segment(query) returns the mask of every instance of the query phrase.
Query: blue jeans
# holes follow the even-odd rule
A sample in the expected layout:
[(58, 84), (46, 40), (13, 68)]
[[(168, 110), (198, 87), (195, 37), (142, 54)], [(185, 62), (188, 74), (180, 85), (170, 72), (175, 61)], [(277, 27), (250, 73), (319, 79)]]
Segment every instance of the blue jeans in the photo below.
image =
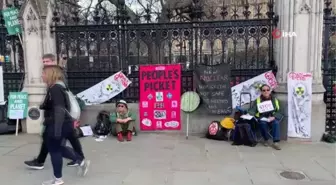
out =
[(260, 131), (261, 134), (264, 140), (266, 141), (269, 139), (269, 135), (268, 133), (270, 124), (272, 128), (271, 134), (273, 138), (273, 142), (279, 142), (280, 140), (280, 128), (279, 121), (275, 119), (275, 120), (269, 123), (270, 122), (261, 121), (259, 120), (258, 124)]

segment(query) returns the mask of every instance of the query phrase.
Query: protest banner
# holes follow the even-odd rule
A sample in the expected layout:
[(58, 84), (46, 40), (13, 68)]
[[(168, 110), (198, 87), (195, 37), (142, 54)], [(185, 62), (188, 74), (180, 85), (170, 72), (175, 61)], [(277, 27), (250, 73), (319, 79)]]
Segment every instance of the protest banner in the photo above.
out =
[(85, 102), (86, 105), (92, 105), (104, 103), (117, 95), (126, 89), (131, 83), (131, 82), (120, 70), (119, 72), (114, 74), (108, 78), (97, 84), (87, 89), (82, 92), (77, 94), (76, 96)]
[(311, 138), (311, 113), (312, 99), (311, 101), (312, 95), (312, 73), (289, 72), (288, 75), (288, 83), (287, 81), (288, 89), (288, 137), (307, 138)]
[(140, 101), (139, 105), (140, 119), (140, 126), (141, 130), (180, 130), (181, 128), (180, 110), (181, 88), (181, 66), (178, 64), (173, 64), (171, 65), (150, 65), (140, 66), (140, 74), (139, 78), (140, 92)]
[(27, 114), (28, 104), (28, 94), (25, 92), (11, 92), (9, 93), (8, 102), (8, 112), (7, 114), (9, 119), (16, 119), (16, 135), (18, 135), (19, 121), (21, 119), (22, 119), (26, 118)]

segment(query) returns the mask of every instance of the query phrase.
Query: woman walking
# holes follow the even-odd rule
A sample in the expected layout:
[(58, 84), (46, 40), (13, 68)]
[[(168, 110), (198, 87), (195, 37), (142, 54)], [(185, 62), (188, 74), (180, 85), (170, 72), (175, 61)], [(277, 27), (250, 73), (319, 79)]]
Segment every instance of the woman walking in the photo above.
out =
[(63, 163), (62, 154), (62, 147), (66, 139), (73, 137), (73, 121), (67, 110), (70, 108), (69, 101), (64, 91), (64, 87), (59, 84), (64, 84), (64, 76), (62, 71), (60, 67), (56, 66), (45, 66), (42, 73), (42, 77), (43, 81), (47, 86), (47, 94), (45, 98), (45, 130), (46, 134), (45, 139), (46, 145), (51, 157), (51, 161), (53, 169), (54, 174), (54, 178), (50, 181), (45, 182), (41, 185), (61, 185), (65, 183), (62, 179), (62, 167)]
[[(91, 161), (85, 160), (84, 153), (83, 153), (81, 145), (76, 135), (75, 130), (73, 130), (73, 135), (70, 136), (72, 137), (67, 138), (72, 146), (74, 148), (67, 147), (65, 141), (63, 141), (63, 157), (72, 160), (66, 165), (69, 166), (78, 166), (82, 176), (85, 176), (88, 170), (88, 167)], [(47, 134), (44, 129), (42, 133), (42, 143), (40, 151), (38, 157), (35, 159), (23, 162), (28, 166), (26, 167), (28, 167), (32, 169), (40, 170), (44, 169), (44, 164), (48, 154), (48, 150), (46, 142)], [(42, 58), (42, 60), (44, 67), (53, 66), (57, 66), (56, 57), (52, 54), (45, 54)], [(46, 98), (40, 106), (41, 111), (42, 110), (46, 110), (47, 109), (46, 104), (48, 99)], [(65, 88), (66, 88), (66, 84), (62, 81), (58, 82)], [(61, 67), (64, 76), (64, 78), (66, 74), (63, 68)], [(45, 120), (44, 124), (45, 126), (45, 124), (47, 120)], [(73, 158), (76, 156), (76, 159)]]

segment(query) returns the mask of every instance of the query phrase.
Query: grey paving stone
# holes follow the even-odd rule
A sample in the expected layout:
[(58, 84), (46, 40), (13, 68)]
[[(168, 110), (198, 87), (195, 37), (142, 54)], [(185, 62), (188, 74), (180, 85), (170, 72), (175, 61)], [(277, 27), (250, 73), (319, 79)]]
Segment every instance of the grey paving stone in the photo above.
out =
[(206, 185), (210, 184), (209, 178), (207, 173), (205, 172), (186, 172), (178, 171), (173, 173), (172, 185)]
[(0, 145), (0, 155), (4, 155), (9, 153), (17, 148), (18, 147), (1, 147)]
[(224, 165), (220, 168), (212, 169), (214, 170), (209, 169), (208, 172), (209, 178), (211, 183), (216, 184), (222, 184), (227, 182), (230, 184), (239, 184), (237, 185), (244, 184), (248, 184), (246, 185), (252, 184), (252, 182), (248, 172), (244, 164), (242, 163), (240, 164), (234, 164)]
[(148, 185), (163, 185), (167, 183), (168, 181), (168, 170), (166, 171), (157, 171), (151, 170), (135, 169), (137, 170), (132, 170), (127, 177), (123, 180), (123, 184), (130, 185), (141, 185), (139, 184)]
[[(282, 143), (283, 150), (278, 151), (259, 145), (253, 148), (244, 146), (235, 147), (224, 141), (215, 141), (193, 136), (189, 140), (185, 140), (184, 136), (171, 134), (148, 134), (142, 133), (131, 142), (120, 143), (114, 138), (108, 138), (102, 142), (97, 142), (91, 137), (81, 139), (86, 157), (91, 160), (91, 167), (87, 176), (83, 178), (76, 176), (76, 168), (66, 167), (64, 162), (63, 174), (66, 184), (75, 185), (90, 185), (94, 184), (105, 185), (117, 184), (140, 185), (162, 184), (169, 185), (180, 184), (187, 185), (191, 184), (214, 185), (232, 184), (237, 185), (279, 185), (335, 185), (335, 178), (333, 169), (335, 162), (335, 147), (321, 143), (314, 144), (298, 143)], [(23, 164), (24, 160), (30, 159), (38, 153), (40, 142), (40, 136), (25, 135), (0, 137), (0, 174), (2, 182), (13, 185), (39, 184), (53, 175), (49, 157), (46, 162), (44, 170), (36, 171), (26, 169)], [(285, 169), (302, 171), (308, 176), (310, 181), (305, 182), (277, 179), (274, 172)], [(2, 155), (10, 149), (14, 150), (8, 154)]]
[(241, 152), (242, 159), (243, 157), (243, 161), (247, 166), (256, 167), (267, 168), (271, 167), (276, 168), (281, 168), (282, 166), (281, 162), (276, 158), (272, 151), (264, 151), (266, 152), (258, 153), (249, 152), (251, 153), (246, 152), (242, 153)]
[(6, 155), (17, 156), (28, 156), (26, 157), (31, 156), (29, 157), (35, 156), (37, 155), (40, 149), (41, 145), (39, 144), (28, 144), (18, 147), (16, 147), (16, 149), (6, 154)]
[(278, 182), (279, 182), (280, 184), (281, 180), (277, 173), (276, 169), (272, 168), (268, 168), (252, 167), (247, 167), (247, 170), (251, 179), (254, 185), (255, 184), (272, 184)]
[(331, 173), (322, 167), (311, 158), (294, 157), (287, 156), (281, 158), (281, 162), (284, 166), (284, 168), (295, 171), (302, 171), (312, 180), (326, 180), (326, 181), (335, 179)]
[(334, 156), (332, 157), (318, 157), (314, 159), (313, 160), (317, 163), (323, 168), (329, 172), (335, 179), (336, 175), (336, 157)]
[(173, 157), (171, 166), (171, 170), (176, 171), (186, 171), (195, 172), (206, 171), (207, 167), (207, 160), (205, 156), (182, 156), (178, 155)]
[(239, 166), (240, 167), (234, 166), (227, 166), (229, 167), (224, 167), (224, 169), (220, 171), (210, 171), (208, 172), (210, 184), (213, 185), (233, 184), (236, 185), (252, 185), (253, 183), (247, 172), (245, 167)]

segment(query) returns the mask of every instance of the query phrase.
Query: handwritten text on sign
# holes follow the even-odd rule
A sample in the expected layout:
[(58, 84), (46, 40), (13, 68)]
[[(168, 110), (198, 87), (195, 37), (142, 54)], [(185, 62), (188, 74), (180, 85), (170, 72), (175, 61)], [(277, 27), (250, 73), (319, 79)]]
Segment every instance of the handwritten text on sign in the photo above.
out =
[(273, 104), (271, 100), (266, 101), (262, 102), (261, 103), (257, 105), (258, 111), (260, 113), (270, 112), (274, 110)]
[(230, 68), (229, 64), (222, 64), (217, 66), (208, 66), (200, 65), (196, 68), (195, 72), (196, 78), (196, 83), (198, 92), (203, 101), (203, 106), (205, 106), (209, 114), (224, 115), (231, 114), (232, 110), (232, 104), (231, 99), (232, 101), (230, 82)]

